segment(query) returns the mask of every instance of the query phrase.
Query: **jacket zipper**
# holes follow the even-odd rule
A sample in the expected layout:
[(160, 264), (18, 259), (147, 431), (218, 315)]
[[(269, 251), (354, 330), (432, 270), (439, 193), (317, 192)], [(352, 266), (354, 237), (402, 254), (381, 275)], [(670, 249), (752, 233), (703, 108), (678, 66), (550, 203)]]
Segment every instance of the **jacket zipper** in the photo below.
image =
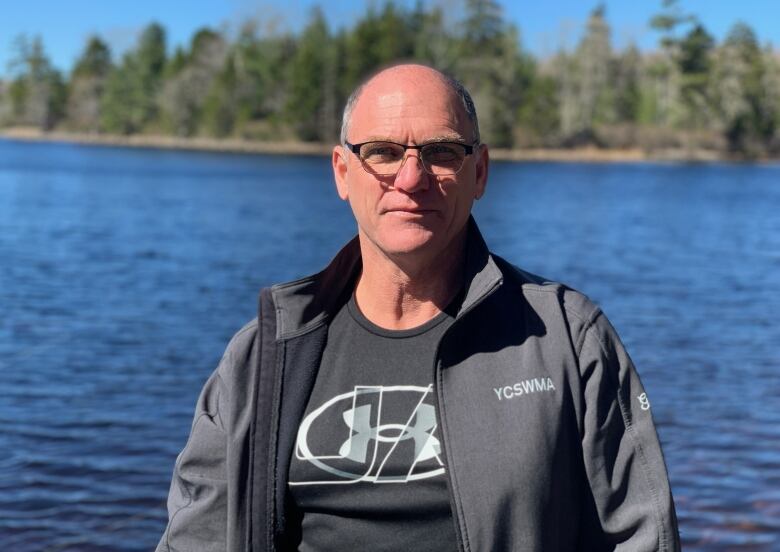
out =
[(444, 419), (442, 415), (440, 403), (440, 394), (441, 372), (439, 358), (439, 351), (441, 343), (444, 339), (449, 331), (451, 325), (445, 331), (437, 344), (435, 352), (433, 369), (434, 373), (434, 388), (433, 399), (434, 397), (436, 415), (439, 422), (441, 438), (440, 442), (442, 453), (445, 459), (446, 464), (445, 469), (449, 493), (450, 505), (452, 512), (457, 544), (459, 552), (467, 552), (463, 535), (465, 529), (462, 525), (461, 520), (461, 510), (459, 502), (456, 497), (456, 493), (452, 473), (452, 464), (446, 444)]
[(441, 384), (441, 364), (439, 360), (439, 353), (441, 345), (454, 325), (460, 323), (462, 319), (488, 296), (492, 294), (501, 284), (499, 280), (476, 301), (466, 309), (449, 325), (440, 338), (435, 349), (433, 368), (435, 410), (440, 429), (441, 437), (440, 441), (442, 452), (446, 462), (445, 471), (450, 497), (450, 504), (453, 514), (458, 550), (462, 552), (470, 552), (470, 548), (465, 539), (465, 516), (462, 512), (462, 508), (455, 488), (453, 476), (453, 465), (446, 444), (446, 433), (445, 420), (442, 415), (440, 390)]

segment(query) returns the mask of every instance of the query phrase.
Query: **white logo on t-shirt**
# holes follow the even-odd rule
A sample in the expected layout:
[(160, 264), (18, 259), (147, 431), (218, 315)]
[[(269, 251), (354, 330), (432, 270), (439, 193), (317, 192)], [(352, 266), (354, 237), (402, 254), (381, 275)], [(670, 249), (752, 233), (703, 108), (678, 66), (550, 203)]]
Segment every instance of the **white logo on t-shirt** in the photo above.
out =
[[(320, 479), (303, 481), (290, 481), (289, 485), (326, 484), (348, 484), (360, 481), (375, 483), (402, 483), (436, 476), (444, 473), (440, 442), (434, 435), (437, 427), (435, 408), (424, 401), (431, 395), (432, 385), (427, 387), (411, 386), (355, 386), (352, 391), (333, 397), (307, 415), (300, 425), (296, 443), (295, 455), (298, 460), (309, 462), (323, 472)], [(333, 425), (340, 420), (344, 425), (344, 439), (329, 443), (317, 438), (320, 432), (334, 431)], [(388, 411), (403, 412), (402, 417), (392, 420)], [(387, 407), (394, 402), (392, 410)], [(324, 424), (332, 424), (324, 429)]]

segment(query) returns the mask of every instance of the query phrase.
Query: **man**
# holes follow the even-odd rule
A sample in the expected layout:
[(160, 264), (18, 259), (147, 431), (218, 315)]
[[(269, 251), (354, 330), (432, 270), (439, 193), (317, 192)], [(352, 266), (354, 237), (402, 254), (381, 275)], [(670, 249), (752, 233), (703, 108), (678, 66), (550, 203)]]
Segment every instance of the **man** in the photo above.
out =
[(378, 73), (353, 94), (345, 109), (341, 144), (333, 149), (332, 162), (339, 197), (350, 203), (359, 233), (321, 274), (262, 291), (258, 318), (238, 332), (200, 396), (189, 442), (177, 461), (169, 499), (169, 524), (157, 550), (423, 550), (666, 551), (679, 549), (676, 518), (665, 467), (645, 392), (618, 337), (600, 310), (580, 293), (519, 270), (488, 251), (470, 214), (472, 203), (484, 194), (488, 176), (488, 148), (480, 142), (476, 113), (469, 94), (459, 84), (427, 66), (399, 65)]

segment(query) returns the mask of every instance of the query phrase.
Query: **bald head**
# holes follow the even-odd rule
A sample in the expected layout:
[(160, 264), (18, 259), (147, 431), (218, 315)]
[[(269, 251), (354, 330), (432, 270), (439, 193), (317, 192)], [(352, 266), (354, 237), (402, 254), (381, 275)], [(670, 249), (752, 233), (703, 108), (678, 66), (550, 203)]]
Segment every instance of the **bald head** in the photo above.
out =
[(463, 110), (471, 125), (473, 133), (472, 137), (475, 144), (480, 142), (479, 128), (476, 110), (472, 99), (469, 93), (461, 83), (453, 78), (437, 70), (427, 66), (416, 64), (402, 64), (389, 67), (377, 73), (358, 86), (349, 97), (344, 108), (340, 137), (341, 144), (345, 144), (348, 140), (348, 135), (354, 110), (364, 93), (387, 89), (398, 85), (402, 82), (421, 85), (439, 84), (443, 93), (451, 95), (454, 103), (462, 105)]

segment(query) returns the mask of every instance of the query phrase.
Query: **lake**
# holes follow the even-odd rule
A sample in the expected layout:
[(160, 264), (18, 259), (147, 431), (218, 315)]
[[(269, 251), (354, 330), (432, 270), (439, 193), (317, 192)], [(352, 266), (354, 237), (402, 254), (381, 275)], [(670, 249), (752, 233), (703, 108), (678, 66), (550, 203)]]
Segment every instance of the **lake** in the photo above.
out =
[[(0, 141), (0, 549), (18, 551), (137, 551), (153, 549), (166, 523), (165, 501), (175, 458), (186, 440), (197, 395), (232, 334), (254, 315), (259, 288), (319, 270), (356, 229), (348, 207), (337, 199), (326, 158), (223, 154)], [(650, 398), (669, 469), (685, 550), (780, 550), (780, 252), (780, 165), (493, 163), (486, 196), (475, 206), (475, 216), (491, 248), (526, 270), (569, 284), (598, 302), (613, 322), (637, 365)]]

